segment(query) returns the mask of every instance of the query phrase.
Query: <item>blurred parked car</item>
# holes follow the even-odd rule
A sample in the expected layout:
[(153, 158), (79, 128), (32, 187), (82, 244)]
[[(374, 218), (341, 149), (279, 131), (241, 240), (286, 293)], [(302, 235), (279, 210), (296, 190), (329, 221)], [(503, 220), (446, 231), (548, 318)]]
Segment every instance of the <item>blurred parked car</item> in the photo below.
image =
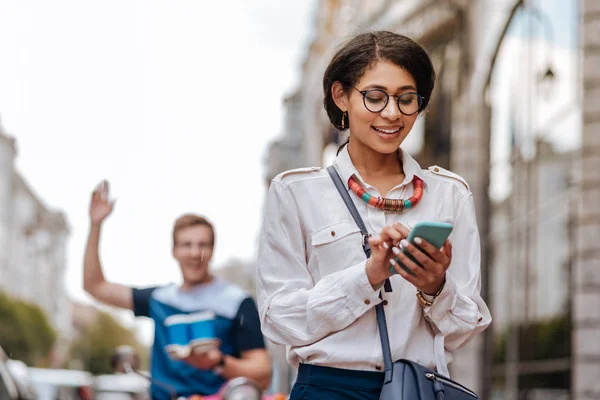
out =
[(19, 396), (16, 384), (14, 382), (9, 372), (6, 362), (8, 359), (0, 346), (0, 400), (18, 400)]
[(36, 392), (39, 400), (93, 400), (93, 377), (89, 372), (74, 370), (35, 368), (29, 367), (29, 373), (30, 381)]
[(0, 346), (0, 400), (32, 400), (37, 399), (35, 392), (28, 382), (28, 367), (21, 361), (13, 360), (8, 357), (4, 350)]
[(131, 373), (129, 374), (98, 375), (94, 379), (94, 390), (95, 400), (150, 400), (150, 382), (145, 378), (136, 374)]
[(38, 397), (31, 383), (28, 366), (24, 362), (19, 360), (7, 359), (6, 364), (7, 369), (17, 389), (19, 400), (36, 400)]

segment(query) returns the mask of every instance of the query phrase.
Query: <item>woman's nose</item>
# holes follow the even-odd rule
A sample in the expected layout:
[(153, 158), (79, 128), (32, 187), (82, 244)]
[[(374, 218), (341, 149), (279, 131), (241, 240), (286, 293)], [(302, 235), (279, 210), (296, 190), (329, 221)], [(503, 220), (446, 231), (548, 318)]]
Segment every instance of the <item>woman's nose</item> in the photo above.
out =
[(401, 114), (401, 113), (397, 104), (394, 100), (394, 99), (390, 97), (390, 99), (384, 108), (381, 112), (381, 116), (385, 118), (393, 121), (399, 118)]

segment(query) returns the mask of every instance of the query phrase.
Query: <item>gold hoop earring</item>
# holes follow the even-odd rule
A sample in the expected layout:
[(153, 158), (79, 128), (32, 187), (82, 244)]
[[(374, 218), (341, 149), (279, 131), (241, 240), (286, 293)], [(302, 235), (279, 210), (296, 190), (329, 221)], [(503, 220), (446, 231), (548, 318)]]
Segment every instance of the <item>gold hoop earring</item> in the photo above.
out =
[(342, 112), (341, 129), (344, 130), (345, 128), (345, 118), (346, 112)]

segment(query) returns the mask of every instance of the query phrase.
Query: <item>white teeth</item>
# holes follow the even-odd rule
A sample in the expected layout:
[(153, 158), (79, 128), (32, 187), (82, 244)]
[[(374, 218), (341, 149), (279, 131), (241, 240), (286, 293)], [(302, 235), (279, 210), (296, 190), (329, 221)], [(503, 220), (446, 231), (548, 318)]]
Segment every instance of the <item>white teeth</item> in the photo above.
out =
[(393, 130), (389, 130), (378, 128), (373, 127), (373, 129), (375, 129), (377, 131), (388, 134), (391, 134), (399, 132), (400, 128)]

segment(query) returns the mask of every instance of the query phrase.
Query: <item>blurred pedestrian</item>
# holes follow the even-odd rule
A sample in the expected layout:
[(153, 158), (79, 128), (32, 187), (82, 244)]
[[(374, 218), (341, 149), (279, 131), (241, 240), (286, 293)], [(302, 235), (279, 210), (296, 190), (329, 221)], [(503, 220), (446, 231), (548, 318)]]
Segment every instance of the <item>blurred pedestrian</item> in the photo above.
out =
[[(90, 206), (90, 231), (86, 247), (84, 263), (84, 289), (99, 301), (114, 306), (134, 311), (134, 315), (149, 317), (154, 321), (155, 330), (151, 361), (151, 374), (156, 383), (151, 386), (153, 399), (169, 399), (172, 394), (164, 390), (165, 386), (173, 389), (177, 396), (210, 395), (217, 393), (227, 380), (239, 377), (251, 378), (264, 388), (270, 384), (271, 364), (260, 328), (256, 306), (250, 295), (237, 286), (210, 274), (209, 265), (213, 255), (215, 236), (213, 225), (204, 217), (193, 214), (185, 214), (176, 220), (173, 229), (173, 243), (172, 254), (179, 264), (183, 280), (181, 285), (170, 284), (146, 288), (134, 288), (107, 281), (104, 277), (99, 256), (99, 244), (102, 224), (112, 211), (113, 203), (109, 198), (109, 185), (105, 180), (93, 191)], [(142, 266), (142, 268), (156, 268), (156, 266)], [(122, 238), (126, 241), (132, 238)]]

